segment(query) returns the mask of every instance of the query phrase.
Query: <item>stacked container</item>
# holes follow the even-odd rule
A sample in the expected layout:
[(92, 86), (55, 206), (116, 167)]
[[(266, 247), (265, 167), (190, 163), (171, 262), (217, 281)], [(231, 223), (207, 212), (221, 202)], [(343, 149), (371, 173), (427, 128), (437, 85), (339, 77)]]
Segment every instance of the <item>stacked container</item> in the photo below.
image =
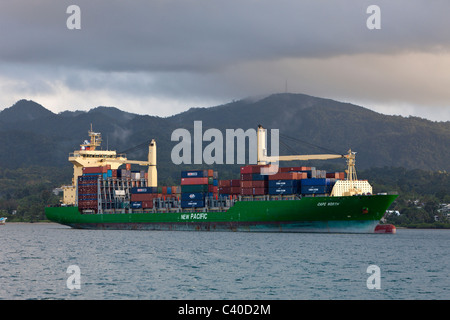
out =
[(82, 169), (83, 175), (78, 177), (78, 208), (81, 210), (93, 210), (97, 213), (98, 207), (98, 180), (104, 177), (107, 177), (108, 173), (113, 174), (109, 166), (102, 166), (98, 167), (85, 167)]
[(302, 180), (301, 189), (301, 193), (307, 195), (323, 195), (331, 193), (331, 191), (335, 181), (335, 179), (323, 178), (313, 178), (309, 179), (306, 179)]
[(268, 194), (268, 185), (269, 175), (261, 174), (261, 169), (264, 167), (269, 167), (266, 165), (246, 165), (248, 166), (241, 167), (240, 176), (241, 191), (241, 195), (245, 196), (252, 195), (263, 195)]
[(206, 197), (212, 197), (217, 199), (218, 195), (218, 172), (211, 170), (199, 170), (181, 171), (181, 208), (192, 208), (205, 207), (206, 203)]
[(307, 179), (307, 172), (283, 172), (283, 171), (276, 174), (269, 176), (269, 194), (274, 195), (284, 195), (295, 194), (299, 193), (300, 188), (302, 179)]
[(231, 179), (229, 180), (219, 180), (219, 194), (225, 196), (230, 196), (240, 195), (241, 191), (241, 180), (239, 179)]
[(154, 204), (153, 200), (157, 198), (168, 199), (177, 199), (179, 195), (178, 189), (179, 191), (180, 187), (178, 186), (161, 186), (157, 187), (135, 187), (131, 188), (131, 194), (130, 198), (131, 202), (130, 204), (131, 208), (136, 209), (149, 209), (153, 208)]

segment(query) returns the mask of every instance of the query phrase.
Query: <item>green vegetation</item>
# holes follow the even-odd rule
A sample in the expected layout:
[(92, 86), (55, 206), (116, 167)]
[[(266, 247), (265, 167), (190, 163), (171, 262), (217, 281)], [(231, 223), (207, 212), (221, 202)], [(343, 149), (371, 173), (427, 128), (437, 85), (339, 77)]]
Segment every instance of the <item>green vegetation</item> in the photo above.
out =
[(46, 220), (44, 209), (46, 205), (53, 205), (59, 203), (60, 197), (53, 194), (52, 190), (56, 187), (71, 180), (71, 172), (67, 172), (60, 168), (51, 168), (35, 166), (31, 167), (14, 169), (0, 168), (0, 216), (8, 218), (8, 222), (34, 222)]
[[(358, 178), (367, 179), (373, 185), (374, 193), (385, 192), (398, 192), (400, 196), (389, 208), (392, 212), (386, 216), (386, 223), (390, 223), (399, 227), (422, 228), (450, 228), (450, 222), (442, 208), (442, 204), (450, 204), (450, 174), (446, 172), (432, 172), (421, 170), (408, 170), (401, 168), (375, 168), (358, 172)], [(15, 169), (0, 168), (0, 216), (8, 217), (8, 222), (20, 221), (33, 222), (45, 220), (44, 208), (48, 205), (56, 205), (62, 197), (52, 193), (53, 189), (70, 182), (72, 177), (72, 169), (69, 165), (64, 168), (54, 167), (42, 167), (35, 166)], [(167, 185), (175, 185), (177, 172), (170, 172), (161, 183)], [(224, 178), (230, 178), (231, 174), (227, 172), (227, 177), (220, 175)], [(394, 211), (400, 212), (398, 216)]]
[[(450, 190), (450, 174), (446, 172), (430, 172), (422, 170), (407, 170), (403, 168), (386, 168), (376, 168), (364, 171), (359, 174), (360, 178), (368, 179), (374, 188), (374, 193), (383, 192), (398, 192), (399, 196), (389, 209), (393, 212), (386, 215), (386, 223), (390, 223), (400, 227), (419, 228), (450, 228), (450, 220), (443, 208), (443, 204), (450, 204), (450, 195), (447, 190)], [(398, 211), (399, 215), (394, 212)]]

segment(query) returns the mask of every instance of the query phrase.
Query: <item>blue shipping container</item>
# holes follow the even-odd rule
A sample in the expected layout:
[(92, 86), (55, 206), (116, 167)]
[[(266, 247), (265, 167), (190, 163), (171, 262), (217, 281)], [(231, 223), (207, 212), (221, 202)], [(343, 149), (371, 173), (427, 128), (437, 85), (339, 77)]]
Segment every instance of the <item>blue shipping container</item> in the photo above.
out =
[(200, 207), (204, 207), (205, 206), (205, 202), (202, 200), (182, 200), (181, 203), (181, 207), (184, 208)]
[(181, 171), (181, 178), (199, 177), (207, 177), (208, 175), (207, 170), (194, 170), (192, 171)]
[(297, 192), (297, 188), (295, 187), (273, 187), (275, 188), (270, 188), (268, 189), (268, 193), (271, 195), (292, 194), (296, 194)]
[(329, 193), (329, 189), (330, 189), (328, 186), (322, 185), (315, 186), (307, 185), (306, 186), (302, 185), (301, 188), (301, 193), (304, 194), (322, 194)]
[(324, 178), (313, 178), (309, 179), (302, 179), (301, 181), (301, 185), (304, 186), (322, 186), (329, 185), (330, 183), (330, 179)]
[(142, 202), (140, 201), (134, 201), (130, 203), (132, 208), (135, 209), (142, 208)]
[(204, 200), (205, 196), (205, 194), (203, 193), (183, 193), (182, 192), (181, 197), (182, 202), (183, 200), (187, 201), (192, 200)]
[(132, 188), (131, 189), (131, 193), (134, 194), (145, 193), (143, 194), (152, 193), (158, 193), (157, 187), (134, 187)]
[(269, 184), (268, 186), (269, 188), (280, 187), (296, 187), (299, 185), (299, 181), (301, 180), (269, 180)]

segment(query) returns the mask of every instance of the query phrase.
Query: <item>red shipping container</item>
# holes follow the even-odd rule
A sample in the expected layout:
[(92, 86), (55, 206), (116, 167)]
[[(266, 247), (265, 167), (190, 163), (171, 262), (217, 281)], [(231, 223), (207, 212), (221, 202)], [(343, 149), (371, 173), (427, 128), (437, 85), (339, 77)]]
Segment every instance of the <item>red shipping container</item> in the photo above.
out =
[(222, 194), (230, 194), (231, 192), (231, 187), (227, 186), (223, 186), (225, 187), (219, 187), (219, 192)]
[(298, 179), (298, 173), (296, 172), (280, 172), (278, 173), (273, 175), (269, 175), (269, 180), (294, 180)]
[(253, 169), (252, 167), (254, 166), (249, 166), (251, 165), (247, 166), (241, 167), (241, 169), (240, 173), (242, 174), (246, 174), (253, 173)]
[(268, 187), (268, 181), (252, 181), (252, 187), (259, 188), (264, 188)]
[(261, 168), (265, 167), (269, 167), (271, 165), (246, 165), (248, 166), (241, 167), (241, 174), (258, 173), (262, 172), (261, 171)]
[(146, 209), (147, 208), (153, 208), (153, 201), (142, 201), (142, 208)]
[(209, 185), (208, 186), (208, 192), (216, 192), (216, 193), (218, 192), (218, 188), (217, 186)]
[(232, 194), (240, 194), (241, 190), (241, 188), (240, 187), (232, 186), (229, 193)]
[(131, 194), (131, 201), (150, 201), (159, 196), (159, 194), (150, 194), (140, 193), (138, 194)]
[[(83, 173), (106, 173), (107, 171), (107, 169), (103, 167), (83, 167)], [(106, 171), (103, 171), (104, 170)]]
[(253, 179), (253, 175), (250, 173), (243, 173), (245, 174), (241, 174), (241, 181), (249, 181)]
[(219, 187), (230, 187), (231, 185), (231, 180), (219, 180)]
[(208, 177), (197, 177), (193, 178), (181, 178), (181, 185), (193, 185), (208, 184)]
[(263, 195), (267, 193), (267, 189), (265, 188), (241, 188), (241, 194), (244, 195)]
[(254, 181), (248, 180), (250, 181), (246, 181), (242, 180), (241, 182), (240, 180), (240, 184), (241, 188), (251, 188), (253, 187), (252, 182)]
[(208, 176), (209, 177), (213, 177), (214, 171), (212, 169), (208, 169), (207, 177)]
[(253, 195), (253, 188), (241, 188), (241, 194), (244, 195)]
[(231, 180), (230, 181), (230, 186), (233, 187), (240, 187), (240, 180), (238, 179), (233, 179)]
[(164, 186), (162, 188), (162, 192), (165, 196), (167, 193), (167, 188), (168, 187)]

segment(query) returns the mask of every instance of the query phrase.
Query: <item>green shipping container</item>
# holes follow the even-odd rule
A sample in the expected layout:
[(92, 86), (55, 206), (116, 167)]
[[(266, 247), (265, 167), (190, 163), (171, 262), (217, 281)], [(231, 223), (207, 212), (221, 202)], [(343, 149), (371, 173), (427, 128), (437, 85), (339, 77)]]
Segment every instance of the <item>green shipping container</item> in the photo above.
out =
[(184, 193), (193, 193), (204, 192), (208, 192), (208, 186), (207, 184), (204, 184), (200, 185), (182, 185), (181, 188), (181, 192)]

